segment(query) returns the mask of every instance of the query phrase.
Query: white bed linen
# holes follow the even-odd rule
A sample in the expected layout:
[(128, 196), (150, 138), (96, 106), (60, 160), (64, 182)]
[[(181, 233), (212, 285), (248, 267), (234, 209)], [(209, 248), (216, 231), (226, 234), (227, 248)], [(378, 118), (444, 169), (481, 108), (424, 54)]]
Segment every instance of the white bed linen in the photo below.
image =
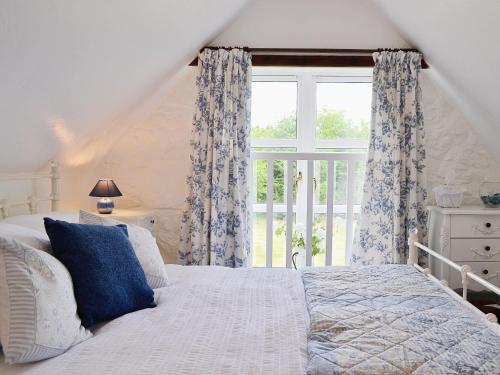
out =
[(18, 215), (5, 218), (2, 222), (13, 224), (33, 229), (41, 232), (45, 235), (46, 231), (44, 225), (43, 218), (46, 217), (52, 218), (54, 220), (60, 220), (74, 223), (78, 223), (79, 219), (78, 212), (68, 212), (54, 211), (56, 212), (38, 213), (36, 214)]
[(0, 363), (0, 373), (5, 375), (74, 374), (143, 374), (304, 374), (307, 358), (307, 339), (308, 315), (305, 302), (303, 285), (299, 273), (288, 269), (231, 269), (219, 267), (186, 267), (169, 265), (167, 271), (171, 285), (157, 290), (158, 307), (132, 313), (105, 324), (94, 331), (94, 337), (72, 348), (61, 356), (34, 364), (9, 366)]

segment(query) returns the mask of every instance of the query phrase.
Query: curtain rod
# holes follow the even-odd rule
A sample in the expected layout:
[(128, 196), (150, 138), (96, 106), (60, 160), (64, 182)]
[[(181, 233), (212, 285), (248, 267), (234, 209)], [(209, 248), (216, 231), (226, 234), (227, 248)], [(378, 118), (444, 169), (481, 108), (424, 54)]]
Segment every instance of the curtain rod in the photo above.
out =
[(388, 48), (366, 49), (326, 49), (296, 48), (259, 48), (231, 46), (207, 46), (200, 49), (200, 53), (205, 49), (210, 49), (214, 50), (221, 49), (226, 49), (228, 50), (236, 48), (242, 49), (247, 52), (260, 53), (260, 52), (267, 53), (323, 53), (327, 54), (330, 53), (349, 54), (370, 53), (379, 52), (384, 50), (395, 51), (421, 52), (417, 49), (413, 48)]
[[(416, 52), (421, 53), (418, 49), (410, 48), (388, 48), (366, 49), (319, 49), (297, 48), (261, 48), (220, 46), (208, 46), (201, 49), (200, 52), (206, 49), (214, 50), (239, 48), (252, 53), (252, 64), (255, 66), (288, 66), (311, 67), (373, 67), (372, 53), (383, 51), (383, 50), (394, 51)], [(198, 59), (197, 56), (188, 66), (197, 66)], [(426, 62), (422, 57), (422, 68), (429, 68)]]

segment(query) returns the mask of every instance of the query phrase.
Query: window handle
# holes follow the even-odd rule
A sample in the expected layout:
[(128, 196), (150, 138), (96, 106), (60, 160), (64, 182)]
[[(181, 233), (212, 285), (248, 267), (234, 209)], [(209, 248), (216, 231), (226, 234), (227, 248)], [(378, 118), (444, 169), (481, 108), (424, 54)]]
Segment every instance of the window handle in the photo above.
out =
[(295, 187), (298, 192), (299, 187), (299, 183), (301, 182), (303, 178), (302, 173), (303, 172), (299, 171), (297, 176), (295, 178)]
[[(299, 183), (303, 180), (303, 176), (301, 171), (299, 171), (297, 176), (295, 178), (295, 187), (298, 192), (299, 187)], [(313, 191), (316, 191), (317, 187), (317, 181), (315, 177), (313, 177)]]

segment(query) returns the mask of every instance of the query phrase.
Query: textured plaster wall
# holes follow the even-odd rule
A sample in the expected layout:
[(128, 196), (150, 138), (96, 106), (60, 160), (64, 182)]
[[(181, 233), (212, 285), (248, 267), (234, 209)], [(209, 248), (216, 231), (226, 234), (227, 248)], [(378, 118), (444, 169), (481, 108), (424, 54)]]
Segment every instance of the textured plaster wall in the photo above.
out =
[(428, 70), (422, 74), (422, 82), (427, 148), (427, 180), (429, 191), (429, 203), (434, 203), (433, 187), (444, 183), (445, 177), (450, 171), (454, 172), (456, 181), (467, 189), (464, 199), (464, 204), (481, 204), (479, 197), (479, 187), (483, 180), (500, 181), (500, 164), (495, 158), (492, 152), (484, 143), (475, 129), (466, 119), (460, 110), (454, 106), (434, 80), (432, 72)]
[(464, 195), (464, 204), (471, 204), (480, 205), (479, 192), (479, 187), (484, 180), (493, 181), (500, 181), (500, 164), (495, 158), (489, 147), (485, 145), (478, 133), (458, 108), (454, 107), (448, 100), (444, 93), (434, 81), (430, 70), (422, 73), (422, 78), (425, 124), (427, 140), (427, 182), (429, 189), (429, 202), (434, 204), (434, 195), (432, 188), (443, 183), (447, 174), (453, 170), (456, 182), (467, 189)]
[[(124, 196), (117, 200), (117, 207), (152, 207), (158, 216), (157, 238), (164, 257), (169, 262), (175, 262), (179, 236), (180, 220), (185, 194), (185, 179), (190, 170), (189, 145), (195, 89), (194, 81), (196, 68), (184, 68), (171, 88), (157, 107), (119, 138), (103, 158), (82, 167), (63, 169), (63, 205), (65, 209), (94, 208), (95, 200), (86, 196), (99, 177), (109, 177), (115, 179)], [(478, 185), (484, 177), (493, 178), (500, 175), (500, 165), (492, 159), (488, 150), (481, 142), (479, 137), (457, 108), (453, 107), (433, 80), (431, 72), (426, 70), (422, 75), (422, 84), (427, 138), (429, 202), (433, 202), (432, 187), (444, 182), (444, 177), (449, 170), (455, 170), (458, 182), (467, 187), (466, 204), (478, 204)]]
[(115, 199), (116, 208), (151, 207), (157, 216), (156, 229), (157, 241), (166, 262), (176, 262), (181, 214), (185, 197), (185, 182), (190, 166), (189, 148), (195, 89), (194, 79), (197, 69), (185, 67), (177, 76), (176, 80), (158, 106), (124, 133), (114, 144), (105, 156), (88, 164), (76, 167), (62, 167), (62, 209), (71, 210), (83, 208), (95, 210), (95, 199), (86, 196), (98, 178), (114, 178), (124, 197)]

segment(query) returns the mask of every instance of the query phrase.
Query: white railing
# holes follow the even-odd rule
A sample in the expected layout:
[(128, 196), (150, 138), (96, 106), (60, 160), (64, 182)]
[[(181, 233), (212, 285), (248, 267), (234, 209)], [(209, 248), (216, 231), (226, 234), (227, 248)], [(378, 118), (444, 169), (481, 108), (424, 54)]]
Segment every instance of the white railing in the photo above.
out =
[[(305, 222), (305, 260), (306, 266), (312, 266), (312, 243), (314, 214), (321, 213), (326, 214), (325, 259), (325, 265), (332, 265), (333, 235), (333, 222), (334, 214), (345, 214), (346, 223), (345, 246), (346, 253), (350, 253), (352, 247), (354, 214), (359, 212), (359, 205), (354, 204), (355, 163), (365, 161), (366, 155), (362, 153), (325, 153), (275, 152), (251, 152), (252, 166), (261, 159), (267, 162), (267, 176), (266, 203), (253, 203), (253, 212), (266, 213), (266, 267), (273, 267), (273, 238), (274, 234), (273, 221), (273, 213), (284, 213), (286, 217), (286, 250), (285, 263), (288, 268), (292, 267), (292, 255), (294, 251), (292, 243), (294, 216), (299, 210), (298, 206), (303, 206)], [(314, 197), (315, 184), (319, 179), (315, 179), (314, 161), (323, 161), (327, 162), (326, 193), (326, 204), (316, 203)], [(346, 200), (340, 204), (335, 204), (334, 199), (335, 180), (334, 176), (335, 164), (338, 160), (346, 163)], [(285, 162), (284, 173), (285, 203), (274, 203), (274, 164), (275, 160)], [(297, 198), (298, 203), (293, 201), (293, 194), (297, 176), (294, 172), (294, 165), (297, 161), (297, 169), (301, 171), (302, 180), (305, 181), (305, 188)]]

